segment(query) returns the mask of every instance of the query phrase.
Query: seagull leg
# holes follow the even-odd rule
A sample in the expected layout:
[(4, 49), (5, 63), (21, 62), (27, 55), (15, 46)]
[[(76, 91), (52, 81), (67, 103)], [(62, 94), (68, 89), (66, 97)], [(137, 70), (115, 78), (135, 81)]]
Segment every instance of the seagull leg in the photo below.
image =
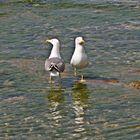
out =
[(52, 76), (49, 77), (49, 82), (50, 84), (54, 84), (55, 82), (52, 78)]
[(49, 83), (52, 83), (52, 77), (50, 75), (49, 79)]
[(83, 78), (83, 74), (81, 74), (81, 81), (83, 81), (84, 77)]
[(74, 76), (77, 76), (77, 71), (75, 67), (74, 70)]
[(59, 72), (59, 83), (62, 84), (61, 78), (61, 74)]
[(87, 82), (86, 81), (85, 79), (84, 81), (84, 77), (82, 73), (81, 74), (81, 78), (80, 82), (83, 83)]

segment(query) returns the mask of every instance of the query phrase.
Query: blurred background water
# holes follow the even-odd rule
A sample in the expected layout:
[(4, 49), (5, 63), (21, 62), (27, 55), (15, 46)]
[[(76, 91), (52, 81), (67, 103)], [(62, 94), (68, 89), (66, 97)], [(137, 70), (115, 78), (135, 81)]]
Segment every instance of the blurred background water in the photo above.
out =
[[(43, 140), (56, 139), (61, 139), (106, 140), (136, 140), (140, 139), (140, 113), (139, 109), (140, 103), (140, 94), (139, 90), (128, 85), (130, 81), (140, 80), (140, 4), (139, 0), (71, 0), (67, 1), (61, 0), (0, 0), (0, 139), (39, 139)], [(44, 69), (44, 60), (48, 57), (51, 47), (45, 44), (45, 39), (55, 37), (59, 38), (61, 42), (61, 52), (66, 63), (66, 70), (62, 77), (62, 87), (48, 84), (48, 75)], [(78, 83), (76, 77), (73, 76), (73, 70), (69, 63), (74, 47), (74, 38), (78, 36), (83, 36), (86, 42), (85, 47), (90, 60), (90, 64), (88, 68), (84, 69), (84, 74), (87, 81), (86, 84)]]

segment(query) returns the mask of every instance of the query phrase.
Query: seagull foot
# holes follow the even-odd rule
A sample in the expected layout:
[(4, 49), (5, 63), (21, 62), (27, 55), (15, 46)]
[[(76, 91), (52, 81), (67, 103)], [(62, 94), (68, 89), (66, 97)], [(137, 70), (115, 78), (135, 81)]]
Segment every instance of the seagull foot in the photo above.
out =
[(86, 83), (86, 80), (82, 79), (78, 82), (81, 83)]
[(82, 74), (81, 73), (81, 78), (80, 83), (86, 83), (86, 79), (85, 81), (84, 78)]
[(54, 84), (55, 83), (52, 79), (50, 82), (49, 80), (49, 84)]

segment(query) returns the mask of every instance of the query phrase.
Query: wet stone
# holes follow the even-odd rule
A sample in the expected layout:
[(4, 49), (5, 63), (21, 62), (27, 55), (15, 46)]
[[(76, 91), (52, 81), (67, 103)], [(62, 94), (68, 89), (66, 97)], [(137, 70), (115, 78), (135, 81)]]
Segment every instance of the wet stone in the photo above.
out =
[(135, 89), (140, 89), (140, 80), (136, 80), (138, 81), (133, 81), (128, 83), (129, 86), (132, 87), (137, 88)]

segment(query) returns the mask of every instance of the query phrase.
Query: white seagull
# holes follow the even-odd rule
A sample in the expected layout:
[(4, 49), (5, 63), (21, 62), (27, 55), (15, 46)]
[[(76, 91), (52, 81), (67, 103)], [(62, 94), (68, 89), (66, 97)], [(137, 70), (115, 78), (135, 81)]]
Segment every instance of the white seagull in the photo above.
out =
[(52, 44), (53, 45), (50, 55), (48, 59), (46, 59), (45, 64), (45, 70), (48, 71), (49, 71), (50, 75), (50, 82), (52, 81), (52, 77), (57, 77), (55, 76), (60, 77), (61, 77), (60, 73), (64, 71), (65, 67), (64, 61), (63, 60), (60, 55), (60, 43), (58, 39), (49, 39), (51, 40), (46, 40), (46, 42), (48, 42)]
[[(75, 76), (76, 74), (76, 69), (82, 69), (88, 66), (88, 62), (89, 64), (88, 60), (87, 53), (86, 55), (85, 49), (83, 45), (85, 42), (83, 38), (84, 37), (76, 37), (75, 42), (75, 49), (71, 59), (70, 64), (74, 67), (75, 71)], [(84, 82), (83, 75), (82, 73), (81, 76), (81, 82)]]

